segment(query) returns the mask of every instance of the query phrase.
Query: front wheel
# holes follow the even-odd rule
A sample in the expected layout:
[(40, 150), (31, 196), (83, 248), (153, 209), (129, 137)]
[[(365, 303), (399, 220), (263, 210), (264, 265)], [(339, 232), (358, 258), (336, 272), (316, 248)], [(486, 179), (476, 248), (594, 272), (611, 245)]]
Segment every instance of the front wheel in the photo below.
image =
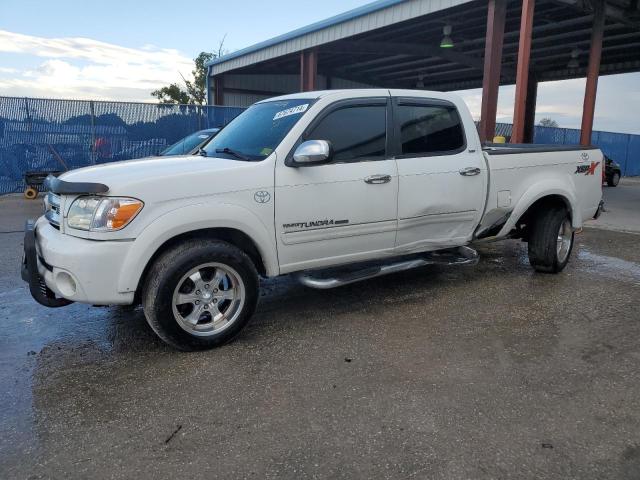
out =
[(232, 245), (221, 241), (189, 240), (167, 251), (156, 260), (150, 269), (142, 293), (143, 309), (149, 325), (161, 339), (178, 349), (188, 351), (208, 349), (224, 344), (236, 336), (249, 321), (257, 304), (259, 284), (258, 277), (254, 264), (244, 252)]
[(547, 210), (540, 212), (531, 222), (528, 244), (528, 254), (530, 263), (536, 271), (547, 273), (558, 273), (563, 270), (568, 262), (574, 243), (574, 231), (566, 208), (560, 207), (552, 207)]

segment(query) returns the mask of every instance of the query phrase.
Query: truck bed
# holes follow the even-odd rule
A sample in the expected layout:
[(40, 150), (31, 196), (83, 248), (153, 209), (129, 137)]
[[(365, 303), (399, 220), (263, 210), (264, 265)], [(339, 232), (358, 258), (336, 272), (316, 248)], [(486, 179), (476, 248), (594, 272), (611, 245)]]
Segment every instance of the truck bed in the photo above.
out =
[(574, 228), (580, 228), (585, 220), (591, 219), (598, 209), (601, 198), (603, 155), (596, 147), (572, 145), (510, 144), (499, 144), (489, 143), (482, 146), (490, 177), (486, 208), (476, 238), (502, 237), (508, 234), (527, 207), (543, 196), (552, 194), (564, 198), (570, 213)]
[(572, 151), (593, 150), (597, 148), (593, 146), (571, 145), (545, 144), (512, 144), (490, 143), (483, 143), (483, 151), (484, 151), (491, 155), (499, 155), (525, 153), (559, 152)]

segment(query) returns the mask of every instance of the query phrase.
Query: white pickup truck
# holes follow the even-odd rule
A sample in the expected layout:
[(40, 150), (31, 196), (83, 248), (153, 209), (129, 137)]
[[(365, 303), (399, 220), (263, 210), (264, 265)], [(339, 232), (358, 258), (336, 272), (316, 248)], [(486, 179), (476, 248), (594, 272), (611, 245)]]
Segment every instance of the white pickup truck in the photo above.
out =
[(462, 100), (453, 94), (407, 90), (365, 89), (300, 93), (262, 101), (247, 109), (201, 149), (199, 155), (133, 160), (80, 169), (47, 180), (49, 191), (45, 199), (45, 216), (27, 223), (22, 274), (36, 300), (49, 307), (75, 302), (99, 305), (123, 305), (141, 302), (150, 327), (167, 343), (184, 350), (211, 348), (230, 340), (246, 325), (256, 308), (260, 278), (293, 273), (309, 287), (328, 288), (433, 262), (466, 263), (475, 261), (474, 243), (506, 238), (520, 238), (527, 242), (530, 262), (537, 271), (559, 273), (568, 262), (577, 228), (601, 211), (603, 155), (595, 148), (531, 145), (481, 145), (473, 120)]

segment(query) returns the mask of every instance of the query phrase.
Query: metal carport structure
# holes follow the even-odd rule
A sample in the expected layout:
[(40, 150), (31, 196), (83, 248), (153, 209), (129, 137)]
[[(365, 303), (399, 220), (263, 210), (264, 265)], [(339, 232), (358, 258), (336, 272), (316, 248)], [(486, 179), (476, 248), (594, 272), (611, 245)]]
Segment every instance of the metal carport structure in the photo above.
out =
[[(516, 84), (513, 142), (531, 141), (534, 120), (537, 83), (546, 81), (586, 77), (581, 143), (588, 144), (591, 139), (598, 75), (640, 71), (640, 0), (454, 0), (381, 0), (216, 59), (208, 65), (208, 103), (246, 105), (270, 96), (307, 90), (358, 87), (413, 88), (447, 91), (483, 87), (480, 133), (483, 140), (491, 139), (494, 135), (499, 85)], [(449, 31), (453, 46), (446, 42)]]

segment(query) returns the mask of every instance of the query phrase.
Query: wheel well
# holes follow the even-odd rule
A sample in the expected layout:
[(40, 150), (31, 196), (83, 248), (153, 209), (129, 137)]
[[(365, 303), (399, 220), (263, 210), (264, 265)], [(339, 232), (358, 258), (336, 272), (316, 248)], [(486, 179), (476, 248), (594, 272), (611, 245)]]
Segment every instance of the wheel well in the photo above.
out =
[(516, 238), (528, 239), (528, 227), (534, 217), (538, 215), (541, 211), (545, 211), (555, 207), (561, 207), (565, 208), (571, 218), (571, 207), (569, 201), (564, 197), (560, 195), (548, 195), (537, 200), (522, 214), (516, 223), (516, 231), (513, 236)]
[(248, 255), (254, 264), (259, 274), (266, 275), (266, 269), (261, 255), (253, 240), (246, 234), (242, 231), (230, 228), (210, 228), (186, 232), (176, 236), (168, 240), (157, 249), (149, 260), (139, 280), (136, 292), (136, 299), (139, 299), (141, 288), (151, 266), (158, 257), (167, 250), (180, 243), (186, 240), (197, 239), (221, 240), (231, 244), (237, 247)]

